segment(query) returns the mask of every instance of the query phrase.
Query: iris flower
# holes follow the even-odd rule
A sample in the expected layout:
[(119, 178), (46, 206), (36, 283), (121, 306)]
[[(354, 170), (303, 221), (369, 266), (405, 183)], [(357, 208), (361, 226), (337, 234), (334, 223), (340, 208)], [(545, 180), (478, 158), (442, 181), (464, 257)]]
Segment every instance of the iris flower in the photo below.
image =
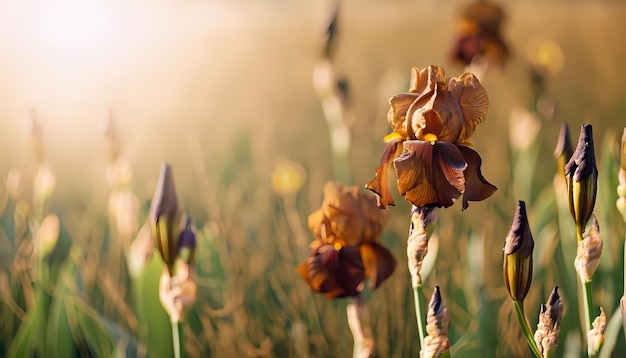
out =
[(374, 179), (365, 186), (377, 195), (377, 203), (380, 208), (395, 204), (388, 188), (387, 171), (392, 162), (396, 173), (398, 191), (412, 204), (419, 207), (449, 207), (463, 194), (463, 209), (467, 209), (469, 201), (481, 201), (492, 195), (497, 189), (483, 177), (480, 169), (482, 160), (469, 141), (477, 126), (485, 120), (488, 108), (488, 97), (486, 91), (475, 76), (469, 73), (447, 80), (443, 68), (436, 66), (430, 66), (420, 71), (416, 66), (412, 70), (409, 92), (396, 95), (390, 99), (390, 108), (387, 119), (393, 131), (385, 139), (387, 144)]
[(378, 238), (388, 219), (388, 213), (377, 208), (374, 196), (360, 190), (355, 186), (349, 187), (337, 182), (328, 182), (324, 187), (324, 198), (322, 207), (309, 216), (308, 224), (315, 237), (310, 246), (311, 250), (308, 259), (298, 267), (297, 271), (313, 290), (325, 294), (330, 298), (358, 295), (364, 287), (365, 281), (369, 277), (371, 288), (375, 289), (394, 272), (396, 261), (391, 252), (378, 243)]

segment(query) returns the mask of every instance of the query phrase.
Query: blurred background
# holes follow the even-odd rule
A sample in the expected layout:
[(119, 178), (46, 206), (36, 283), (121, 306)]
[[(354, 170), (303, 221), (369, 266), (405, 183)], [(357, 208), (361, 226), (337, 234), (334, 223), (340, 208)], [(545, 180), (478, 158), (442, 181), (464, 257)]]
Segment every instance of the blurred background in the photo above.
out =
[[(106, 171), (110, 163), (107, 134), (114, 128), (116, 146), (133, 171), (130, 187), (143, 207), (137, 221), (140, 228), (163, 161), (171, 162), (181, 203), (216, 250), (211, 263), (199, 261), (201, 282), (197, 318), (188, 330), (190, 351), (200, 356), (347, 356), (353, 347), (342, 300), (332, 302), (310, 291), (293, 270), (307, 256), (311, 236), (306, 224), (307, 215), (321, 205), (323, 183), (335, 179), (329, 126), (312, 82), (314, 68), (321, 58), (325, 32), (336, 5), (331, 1), (125, 1), (30, 0), (0, 4), (0, 180), (6, 182), (10, 170), (20, 171), (27, 193), (37, 170), (30, 139), (35, 119), (47, 163), (57, 179), (48, 210), (59, 215), (73, 243), (81, 241), (86, 252), (95, 232), (105, 230), (108, 241), (116, 239), (106, 228), (109, 194)], [(501, 250), (516, 201), (539, 202), (551, 187), (557, 167), (552, 155), (562, 123), (567, 121), (575, 144), (581, 124), (593, 123), (598, 158), (607, 145), (608, 159), (617, 152), (626, 110), (626, 44), (623, 40), (626, 4), (619, 1), (532, 1), (498, 2), (505, 14), (500, 33), (510, 53), (503, 65), (468, 67), (451, 56), (464, 27), (460, 21), (466, 1), (345, 1), (340, 1), (332, 60), (333, 70), (349, 84), (349, 99), (344, 103), (351, 135), (348, 155), (351, 184), (362, 187), (374, 176), (389, 128), (386, 119), (389, 96), (406, 91), (411, 67), (443, 66), (449, 78), (474, 67), (490, 97), (489, 115), (472, 139), (483, 160), (483, 175), (500, 189), (487, 201), (472, 204), (465, 213), (458, 206), (440, 212), (438, 264), (427, 281), (427, 293), (438, 283), (450, 299), (453, 324), (451, 339), (459, 356), (495, 352), (497, 356), (528, 355), (515, 322), (505, 330), (511, 308), (506, 306), (501, 274)], [(395, 193), (396, 203), (382, 241), (395, 253), (399, 263), (395, 274), (370, 298), (377, 355), (381, 357), (415, 356), (419, 352), (405, 251), (410, 207)], [(615, 309), (623, 291), (622, 220), (605, 224), (614, 258), (603, 267), (610, 275), (610, 291), (598, 293), (607, 313)], [(271, 172), (286, 159), (302, 169), (303, 187), (288, 199), (271, 187)], [(528, 317), (535, 323), (539, 302), (545, 302), (558, 273), (533, 286), (528, 305)], [(112, 308), (103, 311), (94, 299), (89, 303), (135, 338), (141, 332)], [(606, 189), (605, 217), (615, 217), (615, 189)], [(8, 239), (3, 269), (10, 271), (14, 242)], [(122, 273), (115, 283), (132, 291), (132, 280)], [(16, 331), (4, 327), (3, 347), (8, 347)], [(531, 151), (528, 161), (519, 165), (517, 152)], [(481, 317), (492, 317), (491, 327), (485, 327)], [(622, 334), (616, 350), (626, 351)], [(618, 164), (606, 161), (610, 173)], [(122, 299), (133, 307), (130, 293)]]

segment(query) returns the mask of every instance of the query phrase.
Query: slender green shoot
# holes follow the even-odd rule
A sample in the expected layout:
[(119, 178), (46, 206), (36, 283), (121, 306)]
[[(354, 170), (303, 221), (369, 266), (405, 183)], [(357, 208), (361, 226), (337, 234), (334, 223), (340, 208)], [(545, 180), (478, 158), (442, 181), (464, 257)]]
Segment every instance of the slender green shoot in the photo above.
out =
[(517, 315), (519, 321), (524, 333), (524, 335), (532, 351), (537, 358), (542, 358), (543, 356), (534, 339), (533, 334), (524, 313), (523, 302), (513, 300)]

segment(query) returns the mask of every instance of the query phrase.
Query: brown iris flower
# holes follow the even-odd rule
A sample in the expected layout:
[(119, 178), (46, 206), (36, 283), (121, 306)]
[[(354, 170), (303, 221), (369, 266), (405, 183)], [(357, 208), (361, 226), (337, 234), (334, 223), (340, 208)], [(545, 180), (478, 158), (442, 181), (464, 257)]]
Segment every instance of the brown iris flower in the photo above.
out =
[(377, 195), (379, 208), (384, 208), (388, 205), (395, 205), (388, 188), (387, 172), (389, 166), (392, 162), (396, 171), (398, 191), (412, 204), (419, 207), (450, 207), (463, 193), (463, 209), (468, 208), (468, 201), (481, 201), (492, 195), (497, 189), (483, 177), (480, 168), (482, 160), (469, 141), (478, 124), (484, 121), (488, 108), (488, 97), (486, 91), (475, 76), (469, 73), (446, 80), (444, 69), (436, 65), (420, 70), (414, 66), (412, 70), (409, 93), (398, 94), (390, 99), (391, 106), (387, 118), (393, 132), (386, 137), (387, 144), (374, 179), (365, 186)]
[(505, 19), (505, 14), (502, 8), (495, 4), (485, 1), (478, 1), (465, 6), (459, 19), (457, 27), (457, 34), (451, 55), (452, 59), (467, 65), (471, 64), (473, 59), (477, 56), (481, 56), (490, 64), (497, 65), (501, 67), (509, 56), (509, 49), (501, 34), (501, 29)]
[(350, 187), (334, 182), (328, 182), (324, 187), (324, 198), (322, 207), (309, 216), (308, 224), (316, 239), (310, 245), (311, 249), (308, 260), (297, 267), (298, 272), (314, 291), (323, 293), (330, 298), (358, 295), (362, 291), (366, 279), (370, 278), (370, 286), (375, 289), (394, 272), (396, 261), (391, 253), (376, 241), (388, 219), (388, 213), (377, 209), (375, 197), (361, 191), (355, 186)]

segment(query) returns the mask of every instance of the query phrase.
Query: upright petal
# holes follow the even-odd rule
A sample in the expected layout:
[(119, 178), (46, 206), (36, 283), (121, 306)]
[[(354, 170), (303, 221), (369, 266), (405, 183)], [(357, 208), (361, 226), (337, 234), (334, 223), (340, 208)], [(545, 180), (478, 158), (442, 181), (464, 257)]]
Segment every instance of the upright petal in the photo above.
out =
[(387, 116), (387, 120), (393, 131), (398, 133), (402, 138), (408, 139), (409, 135), (408, 131), (410, 130), (407, 125), (407, 113), (412, 103), (416, 101), (419, 97), (419, 94), (408, 93), (404, 93), (393, 96), (389, 101), (390, 107)]
[(465, 210), (469, 206), (468, 201), (481, 201), (491, 196), (497, 189), (494, 185), (490, 184), (483, 176), (481, 172), (481, 168), (482, 160), (478, 153), (466, 146), (457, 146), (465, 161), (468, 165), (464, 172), (465, 180), (465, 191), (463, 197), (462, 209)]
[(464, 125), (458, 140), (456, 143), (459, 144), (467, 143), (474, 132), (478, 124), (482, 123), (486, 117), (489, 105), (489, 101), (487, 93), (485, 89), (476, 77), (470, 73), (466, 73), (457, 78), (455, 77), (450, 79), (448, 89), (452, 95), (456, 98), (460, 105), (464, 119)]
[(388, 187), (388, 168), (397, 154), (401, 149), (400, 143), (404, 140), (395, 138), (388, 142), (376, 172), (375, 178), (366, 185), (365, 188), (375, 193), (377, 197), (377, 206), (380, 208), (386, 208), (387, 205), (395, 205), (394, 201)]
[(404, 142), (406, 151), (403, 155), (394, 161), (394, 165), (398, 179), (398, 188), (401, 194), (405, 196), (406, 200), (419, 207), (450, 207), (464, 190), (465, 182), (463, 172), (467, 165), (458, 149), (454, 144), (445, 142), (429, 142), (416, 140)]

